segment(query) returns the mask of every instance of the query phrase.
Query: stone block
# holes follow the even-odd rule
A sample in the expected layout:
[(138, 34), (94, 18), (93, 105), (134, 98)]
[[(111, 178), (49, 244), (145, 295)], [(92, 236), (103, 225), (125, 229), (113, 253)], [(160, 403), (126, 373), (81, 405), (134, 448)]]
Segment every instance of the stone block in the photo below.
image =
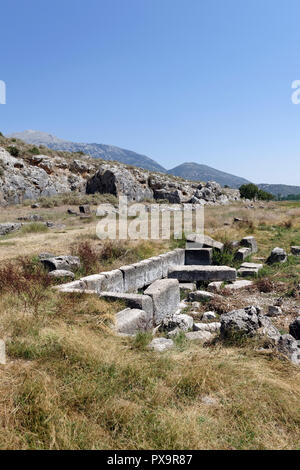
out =
[(291, 253), (296, 256), (300, 256), (300, 246), (291, 246)]
[(143, 310), (148, 313), (153, 317), (153, 302), (151, 296), (139, 294), (129, 293), (105, 292), (101, 292), (100, 297), (105, 299), (112, 300), (121, 300), (125, 302), (126, 306), (132, 309), (138, 309)]
[(213, 252), (212, 248), (187, 248), (189, 249), (185, 249), (185, 265), (211, 265), (212, 263), (212, 256)]
[(153, 325), (153, 320), (151, 314), (142, 310), (138, 309), (133, 309), (127, 308), (117, 313), (116, 316), (115, 328), (118, 333), (133, 335), (140, 331), (146, 331), (152, 329)]
[(235, 261), (239, 261), (241, 262), (243, 261), (252, 254), (251, 250), (250, 248), (242, 247), (235, 253), (234, 257)]
[(236, 281), (236, 269), (230, 267), (224, 266), (203, 266), (195, 265), (193, 266), (179, 266), (173, 267), (169, 269), (168, 278), (177, 279), (181, 282), (213, 281)]
[(180, 301), (180, 297), (179, 284), (176, 279), (161, 279), (163, 280), (158, 280), (153, 283), (145, 290), (144, 294), (148, 295), (152, 298), (153, 302), (154, 324), (157, 325), (166, 317), (171, 315), (175, 313), (178, 308)]
[(241, 240), (240, 245), (243, 247), (249, 248), (251, 251), (251, 253), (256, 253), (258, 250), (256, 239), (252, 236), (249, 236), (245, 237)]
[(5, 344), (4, 340), (0, 340), (0, 363), (1, 365), (5, 365), (6, 363), (6, 353)]

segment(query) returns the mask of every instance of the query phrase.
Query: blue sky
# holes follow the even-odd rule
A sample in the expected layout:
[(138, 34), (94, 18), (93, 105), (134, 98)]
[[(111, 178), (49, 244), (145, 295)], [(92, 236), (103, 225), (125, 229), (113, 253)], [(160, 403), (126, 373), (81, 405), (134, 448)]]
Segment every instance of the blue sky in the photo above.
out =
[(7, 105), (0, 105), (0, 129), (4, 134), (27, 129), (38, 129), (68, 140), (112, 144), (148, 155), (169, 169), (187, 160), (202, 163), (258, 182), (300, 184), (300, 105), (291, 104), (291, 82), (300, 78), (300, 1), (294, 0), (24, 0), (1, 1), (0, 53), (0, 78), (7, 84)]

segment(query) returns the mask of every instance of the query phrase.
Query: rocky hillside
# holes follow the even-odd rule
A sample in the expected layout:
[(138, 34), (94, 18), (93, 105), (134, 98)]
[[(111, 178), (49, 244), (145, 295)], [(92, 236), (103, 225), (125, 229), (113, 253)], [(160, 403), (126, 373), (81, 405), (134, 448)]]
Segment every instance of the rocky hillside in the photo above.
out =
[(101, 159), (96, 159), (80, 154), (54, 151), (43, 147), (33, 147), (16, 139), (8, 139), (1, 136), (0, 141), (0, 205), (21, 203), (26, 200), (34, 200), (44, 196), (48, 197), (59, 194), (77, 191), (89, 194), (100, 193), (109, 193), (117, 196), (121, 194), (127, 195), (130, 201), (163, 200), (173, 203), (216, 204), (225, 204), (232, 200), (239, 200), (239, 191), (222, 189), (220, 185), (214, 182), (200, 183), (188, 181), (168, 175), (153, 172), (115, 162), (108, 162)]
[(279, 184), (259, 184), (258, 187), (263, 190), (268, 192), (276, 196), (280, 195), (282, 197), (286, 197), (290, 195), (296, 195), (300, 194), (300, 186), (295, 186)]
[(100, 158), (109, 161), (118, 161), (122, 163), (140, 167), (151, 171), (166, 172), (166, 170), (154, 160), (148, 157), (129, 150), (123, 149), (115, 146), (93, 143), (81, 143), (66, 141), (50, 134), (43, 132), (31, 130), (13, 134), (8, 137), (22, 140), (27, 143), (38, 146), (41, 145), (46, 146), (51, 149), (72, 152), (81, 152), (94, 158)]

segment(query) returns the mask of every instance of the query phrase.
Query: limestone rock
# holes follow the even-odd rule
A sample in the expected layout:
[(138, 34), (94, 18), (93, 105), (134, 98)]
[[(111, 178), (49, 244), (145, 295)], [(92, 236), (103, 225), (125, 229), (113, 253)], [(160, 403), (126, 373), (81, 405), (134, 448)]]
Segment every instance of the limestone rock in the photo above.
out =
[(296, 340), (300, 340), (300, 316), (299, 316), (289, 325), (289, 329), (290, 335), (292, 335)]
[(270, 264), (281, 263), (285, 263), (287, 260), (287, 254), (285, 250), (281, 248), (277, 247), (273, 249), (268, 259), (267, 258), (267, 263)]
[(173, 348), (174, 344), (173, 340), (172, 339), (160, 338), (154, 338), (148, 346), (148, 348), (154, 351), (159, 352), (163, 352), (172, 348)]

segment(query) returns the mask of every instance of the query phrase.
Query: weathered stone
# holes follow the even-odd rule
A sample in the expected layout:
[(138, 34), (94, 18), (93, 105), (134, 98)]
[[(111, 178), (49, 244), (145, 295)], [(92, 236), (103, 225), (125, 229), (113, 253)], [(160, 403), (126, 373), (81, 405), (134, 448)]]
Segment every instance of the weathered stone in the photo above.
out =
[(122, 272), (118, 269), (100, 273), (103, 277), (104, 275), (106, 279), (102, 284), (102, 289), (100, 290), (115, 292), (124, 292), (124, 287), (123, 276)]
[(279, 330), (275, 327), (270, 319), (266, 316), (259, 313), (258, 315), (259, 327), (258, 331), (257, 331), (260, 336), (262, 336), (266, 337), (274, 343), (276, 344), (277, 343), (280, 336), (280, 334)]
[(263, 264), (259, 263), (248, 262), (244, 262), (243, 264), (242, 262), (241, 268), (244, 268), (255, 269), (259, 270), (263, 268)]
[(91, 210), (89, 205), (80, 205), (79, 208), (80, 213), (86, 214), (90, 215), (91, 214)]
[(298, 346), (297, 340), (292, 336), (288, 334), (287, 334), (280, 336), (280, 337), (277, 344), (278, 351), (289, 359), (292, 363), (296, 365), (300, 364), (300, 349)]
[(174, 279), (163, 279), (156, 281), (147, 288), (144, 292), (145, 295), (148, 295), (152, 298), (153, 302), (154, 324), (157, 325), (165, 318), (175, 313), (178, 307), (180, 302), (180, 298), (179, 285), (178, 281)]
[(107, 285), (107, 281), (105, 275), (101, 274), (93, 274), (95, 275), (91, 275), (81, 278), (81, 282), (84, 283), (85, 288), (89, 290), (92, 290), (96, 292), (100, 292), (106, 290)]
[(118, 196), (123, 195), (127, 196), (128, 200), (139, 202), (144, 200), (153, 198), (153, 191), (147, 186), (138, 182), (130, 171), (124, 167), (113, 166), (106, 164), (90, 179), (87, 181), (86, 190), (87, 194), (102, 193), (109, 193)]
[(202, 331), (198, 330), (200, 331), (195, 331), (186, 333), (186, 338), (191, 341), (195, 341), (204, 342), (211, 340), (213, 336), (211, 332), (207, 331)]
[(260, 327), (258, 317), (258, 312), (256, 308), (252, 306), (244, 309), (235, 310), (231, 312), (221, 315), (221, 327), (220, 331), (222, 339), (223, 338), (233, 337), (237, 334), (241, 334), (249, 336), (253, 336)]
[(179, 283), (179, 287), (180, 291), (185, 292), (187, 294), (195, 290), (196, 290), (196, 284), (194, 283)]
[(202, 321), (206, 321), (215, 320), (217, 317), (215, 313), (216, 312), (210, 311), (206, 312), (204, 312), (202, 316)]
[(138, 309), (143, 310), (148, 313), (153, 317), (153, 302), (151, 297), (147, 295), (129, 293), (107, 292), (101, 292), (99, 297), (111, 300), (121, 300), (125, 302), (126, 306), (132, 309)]
[(283, 314), (282, 309), (278, 306), (269, 306), (267, 315), (270, 317), (272, 317), (279, 316)]
[(172, 348), (173, 348), (174, 344), (173, 340), (164, 338), (154, 338), (148, 346), (148, 348), (157, 352), (163, 352)]
[(253, 281), (247, 280), (238, 280), (230, 284), (226, 284), (224, 287), (226, 290), (233, 291), (247, 288), (252, 286), (253, 285)]
[(198, 291), (190, 292), (189, 296), (189, 300), (193, 302), (196, 301), (208, 301), (213, 299), (214, 297), (215, 299), (215, 294), (213, 293), (201, 290), (196, 290)]
[(4, 236), (8, 234), (16, 231), (20, 229), (21, 229), (22, 225), (21, 223), (1, 223), (0, 226), (0, 236)]
[(206, 235), (199, 235), (201, 234), (191, 233), (193, 234), (189, 234), (186, 238), (187, 244), (187, 248), (212, 248), (218, 251), (222, 252), (224, 249), (224, 244), (215, 240), (210, 237)]
[(119, 268), (123, 275), (124, 287), (124, 291), (130, 293), (135, 293), (141, 287), (143, 287), (144, 283), (144, 277), (143, 275), (143, 280), (141, 284), (138, 281), (139, 273), (135, 265), (130, 265), (126, 266), (122, 266)]
[(197, 331), (205, 331), (214, 332), (219, 332), (221, 327), (221, 323), (219, 322), (202, 323), (198, 322), (200, 323), (194, 323), (194, 330)]
[(299, 316), (291, 323), (290, 323), (289, 327), (289, 331), (290, 335), (292, 335), (296, 340), (300, 340), (300, 316)]
[(277, 247), (273, 249), (270, 255), (267, 260), (267, 263), (270, 264), (281, 263), (285, 263), (287, 260), (287, 254), (285, 250), (281, 248)]
[(296, 256), (300, 256), (300, 246), (291, 246), (291, 253)]
[(46, 252), (44, 253), (40, 253), (38, 256), (39, 260), (54, 258), (55, 258), (56, 255), (55, 255), (51, 253), (46, 253)]
[(6, 363), (6, 351), (5, 344), (4, 340), (1, 340), (0, 338), (0, 363), (1, 365), (5, 365)]
[(181, 282), (213, 281), (232, 281), (236, 280), (236, 270), (233, 268), (225, 266), (200, 266), (179, 266), (173, 267), (169, 269), (168, 277), (177, 279)]
[(250, 248), (242, 247), (235, 253), (234, 257), (235, 261), (243, 261), (251, 255), (251, 250)]
[(55, 271), (51, 271), (48, 273), (49, 277), (56, 278), (65, 278), (74, 279), (74, 277), (75, 277), (73, 272), (65, 270), (53, 270)]
[(256, 239), (252, 236), (247, 236), (242, 239), (240, 243), (241, 245), (241, 246), (249, 248), (251, 251), (251, 253), (256, 253), (258, 250)]
[(135, 334), (140, 331), (146, 331), (152, 329), (153, 323), (152, 315), (149, 313), (139, 309), (132, 309), (128, 308), (121, 311), (116, 314), (116, 319), (115, 328), (118, 333), (129, 334)]
[(211, 265), (212, 261), (212, 248), (189, 248), (185, 249), (185, 265)]
[(237, 272), (238, 276), (241, 277), (257, 277), (258, 275), (258, 271), (260, 271), (256, 268), (251, 268), (241, 267)]
[(188, 331), (193, 329), (193, 324), (194, 322), (192, 317), (188, 315), (184, 314), (177, 314), (179, 315), (174, 315), (170, 317), (165, 318), (162, 323), (161, 328), (163, 330), (170, 331), (176, 328), (178, 328), (183, 331)]
[(75, 256), (57, 256), (57, 257), (45, 259), (41, 259), (41, 261), (47, 270), (51, 271), (58, 270), (64, 270), (73, 271), (77, 270), (80, 266), (80, 261), (79, 257)]

